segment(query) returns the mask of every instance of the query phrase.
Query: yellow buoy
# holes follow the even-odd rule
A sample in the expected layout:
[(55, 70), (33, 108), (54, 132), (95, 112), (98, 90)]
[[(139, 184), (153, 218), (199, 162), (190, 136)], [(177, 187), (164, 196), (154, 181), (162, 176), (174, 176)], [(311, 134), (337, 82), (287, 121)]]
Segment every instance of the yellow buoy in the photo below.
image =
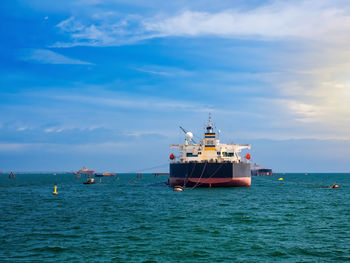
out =
[(277, 179), (281, 181), (285, 179), (282, 178)]
[(55, 184), (54, 189), (53, 195), (57, 195), (58, 194), (57, 191), (57, 184), (56, 186)]

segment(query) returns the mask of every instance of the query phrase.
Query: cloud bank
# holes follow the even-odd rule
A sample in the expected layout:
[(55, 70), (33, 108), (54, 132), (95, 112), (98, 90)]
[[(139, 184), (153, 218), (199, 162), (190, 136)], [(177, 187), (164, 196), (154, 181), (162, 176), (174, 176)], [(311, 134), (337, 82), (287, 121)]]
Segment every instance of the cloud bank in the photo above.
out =
[(296, 38), (314, 41), (339, 42), (344, 43), (349, 40), (350, 16), (349, 10), (330, 1), (316, 1), (282, 2), (278, 1), (271, 4), (249, 9), (230, 9), (219, 12), (210, 12), (186, 10), (173, 14), (158, 14), (153, 17), (146, 17), (138, 15), (130, 15), (122, 16), (118, 13), (108, 12), (94, 15), (88, 19), (82, 19), (73, 16), (61, 22), (57, 26), (62, 32), (70, 34), (71, 42), (59, 42), (54, 45), (59, 47), (78, 46), (114, 46), (133, 43), (147, 39), (174, 36), (192, 37), (205, 36), (214, 36), (228, 38), (268, 39), (283, 40)]

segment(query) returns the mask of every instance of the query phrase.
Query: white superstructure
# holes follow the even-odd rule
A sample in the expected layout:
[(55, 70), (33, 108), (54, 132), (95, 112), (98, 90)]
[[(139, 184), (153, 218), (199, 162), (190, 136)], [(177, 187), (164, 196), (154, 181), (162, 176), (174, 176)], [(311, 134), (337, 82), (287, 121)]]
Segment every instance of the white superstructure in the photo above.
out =
[[(175, 148), (179, 150), (182, 155), (180, 158), (180, 162), (206, 162), (204, 161), (213, 162), (241, 162), (242, 157), (238, 155), (243, 149), (250, 149), (251, 145), (249, 144), (222, 144), (215, 134), (210, 114), (209, 117), (209, 121), (207, 125), (204, 139), (201, 140), (199, 144), (194, 144), (192, 140), (193, 135), (191, 132), (187, 132), (185, 142), (184, 144), (174, 144), (170, 145), (170, 148)], [(249, 154), (247, 154), (246, 159), (250, 158)]]

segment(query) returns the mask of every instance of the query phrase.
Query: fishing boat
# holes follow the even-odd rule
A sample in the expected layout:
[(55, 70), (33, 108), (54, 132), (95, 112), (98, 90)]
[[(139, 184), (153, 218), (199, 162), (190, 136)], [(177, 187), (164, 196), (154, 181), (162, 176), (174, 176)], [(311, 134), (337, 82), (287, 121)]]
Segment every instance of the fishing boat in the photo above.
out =
[(194, 142), (192, 132), (187, 131), (180, 127), (185, 132), (186, 136), (184, 144), (174, 144), (170, 145), (170, 149), (177, 149), (181, 155), (177, 158), (172, 152), (170, 155), (170, 172), (168, 181), (171, 186), (210, 187), (247, 187), (251, 186), (250, 155), (248, 152), (243, 158), (239, 154), (242, 150), (251, 148), (251, 144), (224, 144), (217, 138), (214, 126), (211, 117), (209, 113), (209, 120), (207, 124), (203, 139), (198, 143)]

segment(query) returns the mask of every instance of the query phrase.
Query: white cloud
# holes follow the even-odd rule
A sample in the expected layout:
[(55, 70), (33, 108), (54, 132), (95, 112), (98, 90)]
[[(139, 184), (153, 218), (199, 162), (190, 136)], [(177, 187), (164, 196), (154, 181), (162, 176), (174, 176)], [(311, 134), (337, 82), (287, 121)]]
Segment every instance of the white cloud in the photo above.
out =
[(66, 102), (70, 101), (76, 104), (83, 103), (84, 105), (88, 104), (93, 105), (101, 105), (111, 107), (121, 108), (128, 109), (134, 109), (152, 111), (156, 111), (160, 110), (165, 111), (179, 111), (202, 112), (211, 112), (215, 108), (211, 105), (207, 105), (188, 101), (172, 100), (159, 97), (145, 97), (141, 96), (137, 97), (134, 96), (132, 97), (115, 92), (110, 94), (97, 95), (89, 94), (84, 95), (76, 94), (65, 95), (63, 94), (56, 94), (54, 97), (55, 100), (61, 100)]
[(194, 74), (190, 71), (179, 68), (166, 66), (152, 65), (145, 65), (141, 67), (134, 67), (131, 69), (141, 72), (148, 73), (153, 75), (157, 75), (167, 77), (186, 77), (191, 76)]
[(43, 64), (62, 64), (83, 65), (94, 65), (91, 63), (87, 62), (76, 59), (73, 59), (47, 49), (34, 49), (32, 50), (28, 50), (24, 51), (24, 55), (20, 56), (20, 59), (26, 61), (30, 61)]
[(44, 132), (49, 133), (50, 133), (54, 132), (59, 133), (65, 130), (63, 128), (53, 127), (48, 127), (50, 128), (46, 128), (45, 127)]
[(133, 68), (136, 70), (140, 72), (148, 73), (150, 74), (164, 76), (173, 76), (173, 74), (168, 72), (162, 71), (158, 71), (149, 69), (139, 68)]
[(330, 38), (344, 39), (348, 39), (350, 24), (350, 15), (340, 7), (330, 7), (315, 1), (304, 1), (300, 4), (283, 2), (276, 2), (272, 4), (247, 11), (231, 10), (215, 13), (188, 11), (179, 14), (168, 18), (163, 18), (149, 19), (142, 22), (146, 31), (155, 32), (162, 36), (189, 36), (212, 35), (224, 37), (273, 38), (301, 38), (314, 40), (319, 39), (325, 40)]
[(59, 47), (80, 45), (105, 46), (130, 44), (138, 41), (156, 37), (183, 36), (195, 37), (209, 35), (228, 38), (271, 39), (287, 39), (294, 38), (315, 41), (320, 40), (325, 41), (346, 43), (349, 39), (350, 17), (348, 9), (337, 3), (340, 1), (301, 1), (297, 2), (281, 1), (277, 1), (252, 9), (226, 9), (220, 12), (210, 12), (187, 10), (174, 14), (165, 14), (147, 17), (132, 15), (121, 16), (110, 12), (105, 15), (92, 15), (91, 20), (87, 22), (75, 17), (71, 17), (59, 23), (57, 27), (64, 32), (69, 33), (73, 41), (69, 43), (57, 43), (54, 45)]
[(4, 152), (19, 151), (24, 149), (27, 145), (25, 145), (18, 143), (0, 143), (0, 152)]
[(19, 131), (23, 131), (28, 130), (28, 127), (22, 126), (24, 127), (19, 127), (15, 130)]
[(94, 150), (97, 152), (113, 152), (117, 148), (123, 147), (127, 148), (129, 143), (117, 142), (104, 142), (102, 143), (95, 143), (77, 144), (71, 145), (73, 144), (67, 144), (45, 143), (0, 143), (0, 152), (19, 152), (28, 151), (33, 152), (31, 151), (41, 150), (47, 152), (65, 152), (69, 151), (70, 152), (84, 152)]

